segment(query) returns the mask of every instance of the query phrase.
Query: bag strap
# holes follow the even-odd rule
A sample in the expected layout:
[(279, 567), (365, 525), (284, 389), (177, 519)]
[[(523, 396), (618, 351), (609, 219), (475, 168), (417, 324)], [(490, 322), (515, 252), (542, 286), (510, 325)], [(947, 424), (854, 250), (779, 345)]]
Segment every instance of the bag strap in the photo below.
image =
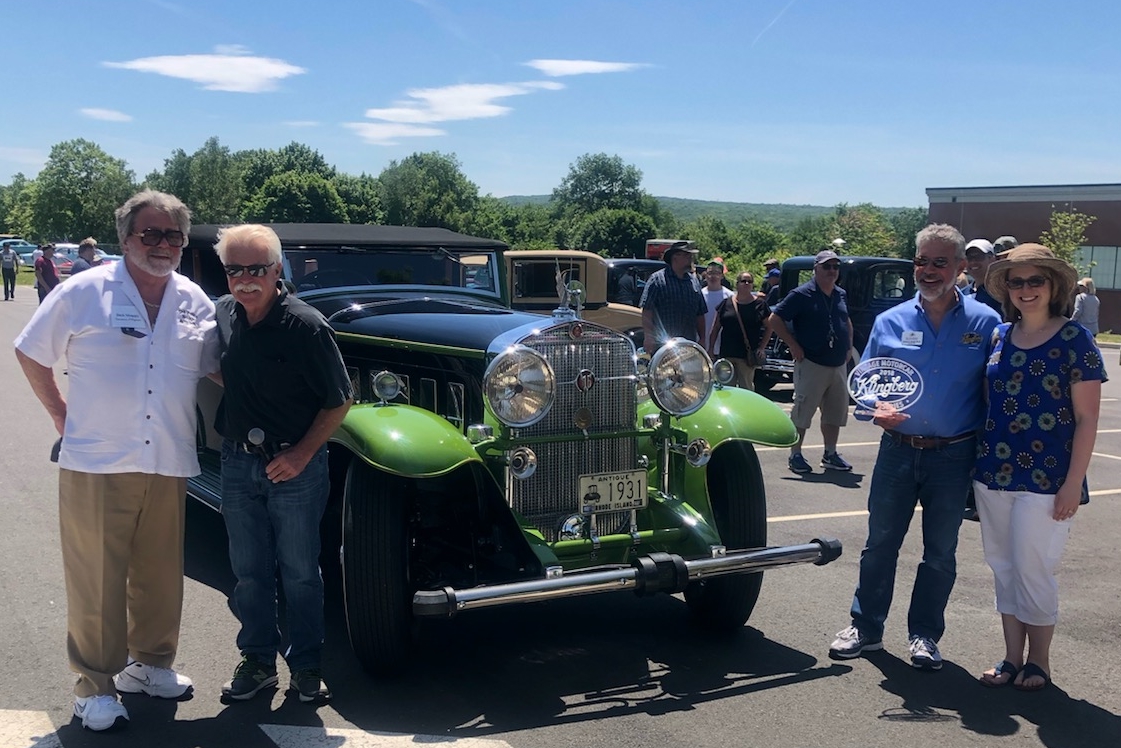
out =
[(747, 353), (748, 360), (751, 361), (753, 350), (746, 332), (746, 329), (741, 316), (738, 310), (738, 303), (734, 294), (731, 298), (737, 321), (738, 321), (741, 332)]

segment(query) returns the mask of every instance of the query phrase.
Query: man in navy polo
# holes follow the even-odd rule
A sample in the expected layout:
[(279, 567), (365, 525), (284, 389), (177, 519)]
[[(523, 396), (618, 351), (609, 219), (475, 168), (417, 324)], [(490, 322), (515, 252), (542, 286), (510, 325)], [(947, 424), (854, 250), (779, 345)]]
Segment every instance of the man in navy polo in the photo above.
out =
[(703, 344), (706, 339), (704, 325), (707, 308), (693, 266), (698, 251), (690, 242), (682, 241), (673, 244), (664, 251), (663, 257), (666, 267), (653, 273), (647, 281), (641, 299), (645, 351), (651, 354), (671, 338), (680, 337)]
[(846, 379), (846, 364), (852, 348), (853, 330), (848, 311), (845, 291), (837, 285), (841, 258), (832, 250), (824, 250), (816, 254), (813, 279), (791, 291), (776, 307), (767, 321), (764, 342), (776, 333), (789, 347), (794, 361), (794, 404), (790, 417), (797, 430), (799, 440), (791, 449), (788, 466), (795, 473), (811, 473), (812, 469), (802, 454), (802, 444), (815, 412), (820, 408), (824, 453), (820, 464), (827, 469), (850, 471), (853, 467), (839, 455), (836, 448), (840, 430), (847, 422), (849, 400)]
[(965, 240), (957, 230), (945, 223), (926, 227), (916, 236), (915, 278), (918, 293), (913, 301), (900, 304), (876, 317), (862, 361), (883, 357), (901, 359), (917, 371), (923, 385), (920, 397), (904, 411), (876, 415), (872, 421), (884, 429), (870, 486), (868, 537), (861, 555), (859, 579), (851, 609), (852, 624), (838, 634), (829, 651), (833, 659), (852, 659), (867, 651), (882, 649), (884, 626), (892, 599), (899, 551), (917, 504), (922, 506), (923, 559), (918, 568), (908, 612), (908, 640), (912, 666), (925, 670), (939, 670), (943, 663), (937, 644), (945, 629), (944, 611), (956, 578), (956, 545), (976, 450), (976, 433), (984, 420), (984, 370), (990, 336), (1001, 318), (989, 307), (960, 292), (954, 283), (965, 265)]

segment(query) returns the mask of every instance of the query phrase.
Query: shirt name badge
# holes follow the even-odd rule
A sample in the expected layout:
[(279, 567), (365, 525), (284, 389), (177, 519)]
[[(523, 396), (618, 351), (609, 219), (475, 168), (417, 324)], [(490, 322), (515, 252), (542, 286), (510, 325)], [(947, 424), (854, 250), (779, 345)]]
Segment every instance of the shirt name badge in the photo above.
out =
[(129, 328), (146, 327), (149, 321), (133, 306), (113, 306), (111, 314), (111, 326), (118, 328)]
[(901, 341), (903, 345), (914, 346), (921, 346), (923, 339), (923, 331), (913, 331), (909, 330), (903, 332), (902, 335)]

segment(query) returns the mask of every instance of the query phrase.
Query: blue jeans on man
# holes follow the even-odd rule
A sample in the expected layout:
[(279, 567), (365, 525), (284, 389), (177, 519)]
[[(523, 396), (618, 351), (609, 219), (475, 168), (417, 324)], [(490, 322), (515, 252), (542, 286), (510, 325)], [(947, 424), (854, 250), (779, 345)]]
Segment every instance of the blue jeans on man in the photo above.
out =
[[(324, 634), (323, 583), (318, 561), (321, 547), (319, 529), (328, 498), (327, 447), (320, 449), (297, 478), (275, 484), (265, 476), (266, 459), (239, 450), (227, 439), (222, 445), (222, 511), (228, 531), (231, 567), (238, 580), (233, 593), (234, 611), (242, 625), (236, 641), (241, 654), (271, 664), (280, 651), (292, 671), (319, 667)], [(279, 569), (285, 599), (288, 647), (284, 650), (278, 626), (276, 573)]]
[(851, 610), (853, 625), (870, 640), (881, 640), (892, 599), (899, 551), (913, 516), (916, 503), (922, 506), (923, 559), (919, 566), (912, 593), (908, 615), (908, 635), (940, 640), (945, 628), (944, 612), (956, 578), (956, 550), (964, 506), (970, 483), (970, 471), (976, 456), (976, 440), (969, 439), (937, 449), (919, 449), (899, 442), (890, 434), (884, 433), (882, 439), (871, 482), (868, 504), (869, 516), (868, 540), (861, 554), (859, 580)]

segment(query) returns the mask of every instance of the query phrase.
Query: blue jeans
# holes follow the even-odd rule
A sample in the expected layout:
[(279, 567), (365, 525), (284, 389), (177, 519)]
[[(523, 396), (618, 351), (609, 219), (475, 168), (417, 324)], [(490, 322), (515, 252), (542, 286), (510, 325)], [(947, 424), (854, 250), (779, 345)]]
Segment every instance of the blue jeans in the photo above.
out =
[(938, 449), (917, 449), (899, 442), (886, 432), (882, 437), (871, 483), (868, 503), (869, 517), (869, 536), (861, 555), (859, 579), (851, 610), (852, 622), (864, 635), (877, 640), (881, 638), (892, 599), (899, 552), (917, 504), (922, 506), (923, 559), (918, 568), (908, 614), (908, 634), (940, 640), (945, 628), (944, 611), (956, 579), (956, 547), (970, 480), (970, 471), (976, 457), (976, 439), (970, 439)]
[[(324, 630), (323, 584), (318, 562), (320, 551), (320, 525), (329, 493), (326, 445), (320, 449), (297, 478), (274, 484), (265, 475), (266, 460), (239, 450), (227, 439), (221, 449), (222, 512), (228, 532), (231, 567), (237, 579), (233, 595), (234, 611), (242, 625), (236, 640), (240, 653), (270, 664), (281, 651), (291, 670), (319, 667)], [(279, 569), (286, 605), (288, 648), (284, 652), (278, 626), (276, 574)]]

